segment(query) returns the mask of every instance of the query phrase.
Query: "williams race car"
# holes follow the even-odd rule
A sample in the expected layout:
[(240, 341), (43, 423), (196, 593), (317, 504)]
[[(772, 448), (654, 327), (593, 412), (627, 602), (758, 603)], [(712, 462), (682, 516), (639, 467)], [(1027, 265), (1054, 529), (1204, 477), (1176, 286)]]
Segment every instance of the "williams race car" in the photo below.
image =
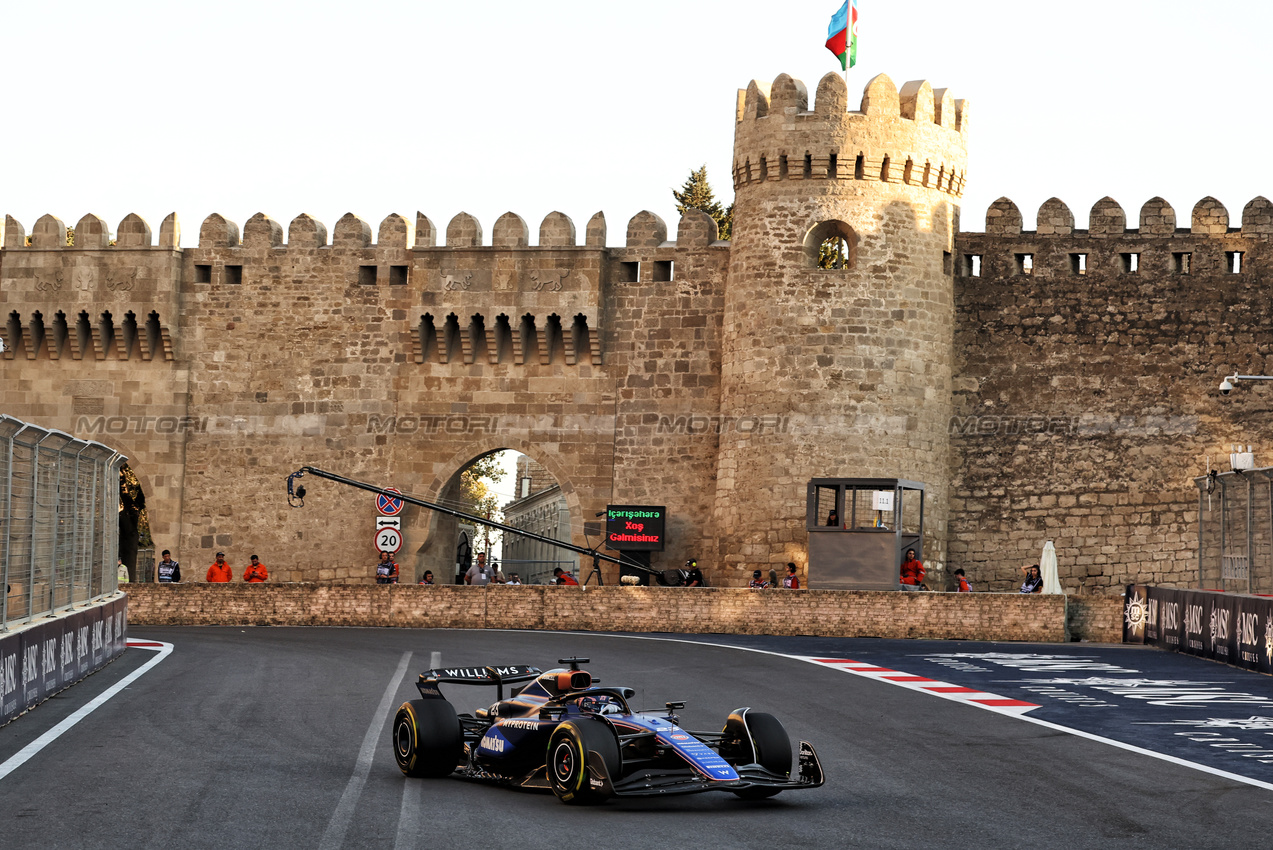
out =
[[(578, 665), (589, 663), (584, 657), (558, 660), (569, 667), (543, 672), (532, 666), (498, 666), (430, 669), (416, 682), (422, 699), (407, 701), (398, 709), (392, 729), (394, 755), (401, 771), (409, 777), (461, 776), (526, 788), (550, 789), (566, 804), (596, 804), (611, 797), (676, 795), (716, 790), (731, 792), (744, 799), (764, 799), (785, 790), (820, 787), (825, 779), (815, 751), (807, 742), (800, 741), (796, 774), (793, 778), (791, 743), (783, 726), (774, 716), (742, 707), (731, 712), (721, 732), (691, 732), (681, 729), (675, 711), (684, 708), (684, 702), (667, 702), (665, 710), (634, 712), (626, 701), (636, 693), (629, 687), (604, 687)], [(497, 702), (472, 714), (458, 713), (438, 688), (443, 684), (495, 685)], [(524, 684), (512, 690), (505, 700), (504, 687)]]

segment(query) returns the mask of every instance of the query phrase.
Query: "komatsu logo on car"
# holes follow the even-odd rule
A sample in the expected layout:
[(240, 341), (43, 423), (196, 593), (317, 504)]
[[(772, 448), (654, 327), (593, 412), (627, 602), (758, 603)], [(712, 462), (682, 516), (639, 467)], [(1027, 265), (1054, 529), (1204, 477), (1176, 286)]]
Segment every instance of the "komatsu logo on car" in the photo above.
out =
[(489, 735), (485, 735), (481, 740), (480, 747), (498, 753), (503, 753), (506, 742), (501, 738)]

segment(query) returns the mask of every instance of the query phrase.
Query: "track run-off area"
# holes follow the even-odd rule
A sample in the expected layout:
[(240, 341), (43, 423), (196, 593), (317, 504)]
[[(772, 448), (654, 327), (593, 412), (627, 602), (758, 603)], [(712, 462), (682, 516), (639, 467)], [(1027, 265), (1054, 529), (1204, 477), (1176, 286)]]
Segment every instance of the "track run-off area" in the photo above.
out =
[[(388, 629), (134, 627), (124, 656), (0, 730), (0, 801), (4, 846), (169, 848), (502, 847), (555, 848), (579, 846), (868, 847), (1265, 847), (1273, 830), (1273, 678), (1144, 647), (705, 635), (695, 636)], [(389, 721), (437, 652), (445, 665), (530, 664), (548, 670), (562, 657), (580, 655), (603, 684), (635, 688), (634, 708), (655, 708), (682, 699), (684, 728), (718, 731), (730, 710), (747, 705), (777, 715), (792, 736), (814, 744), (827, 775), (827, 785), (750, 803), (719, 793), (657, 799), (624, 799), (589, 808), (564, 806), (551, 795), (455, 779), (409, 780), (397, 770), (389, 745)], [(461, 712), (494, 702), (490, 688), (450, 686), (443, 691)]]

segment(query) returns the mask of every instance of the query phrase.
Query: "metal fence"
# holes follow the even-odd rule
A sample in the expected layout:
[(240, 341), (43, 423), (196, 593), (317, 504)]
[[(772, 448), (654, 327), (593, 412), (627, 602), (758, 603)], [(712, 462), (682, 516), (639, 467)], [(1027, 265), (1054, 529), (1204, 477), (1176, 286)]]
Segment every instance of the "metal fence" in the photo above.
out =
[(65, 433), (32, 425), (0, 414), (0, 568), (6, 588), (0, 619), (0, 631), (47, 614), (79, 606), (117, 590), (118, 527), (120, 471), (127, 458), (103, 444), (78, 440)]
[(1195, 479), (1199, 492), (1198, 523), (1198, 588), (1242, 593), (1273, 594), (1273, 467), (1212, 473)]

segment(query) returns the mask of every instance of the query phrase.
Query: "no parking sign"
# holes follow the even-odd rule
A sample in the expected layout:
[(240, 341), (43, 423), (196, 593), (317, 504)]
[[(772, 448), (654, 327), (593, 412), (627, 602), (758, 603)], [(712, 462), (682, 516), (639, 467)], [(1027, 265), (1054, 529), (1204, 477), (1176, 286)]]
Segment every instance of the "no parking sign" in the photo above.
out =
[(383, 515), (392, 516), (398, 515), (402, 510), (405, 502), (401, 499), (388, 494), (396, 494), (401, 497), (401, 492), (395, 488), (386, 488), (386, 492), (378, 494), (376, 498), (377, 506), (378, 511)]

